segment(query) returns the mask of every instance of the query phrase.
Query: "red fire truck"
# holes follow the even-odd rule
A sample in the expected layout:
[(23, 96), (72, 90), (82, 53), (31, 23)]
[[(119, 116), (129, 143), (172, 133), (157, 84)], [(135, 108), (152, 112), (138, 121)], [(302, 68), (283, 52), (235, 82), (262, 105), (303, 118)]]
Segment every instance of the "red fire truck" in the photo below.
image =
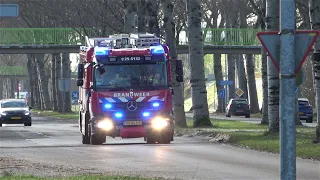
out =
[(106, 140), (106, 136), (126, 138), (143, 138), (148, 143), (154, 143), (167, 144), (173, 141), (174, 127), (174, 123), (172, 105), (172, 96), (173, 92), (171, 87), (170, 64), (176, 64), (176, 80), (181, 83), (183, 79), (182, 63), (181, 60), (169, 61), (169, 50), (167, 46), (160, 43), (160, 39), (152, 34), (147, 33), (145, 34), (118, 34), (110, 36), (106, 38), (86, 38), (85, 46), (80, 46), (80, 61), (78, 65), (78, 73), (77, 86), (79, 86), (79, 102), (80, 106), (79, 119), (79, 127), (82, 134), (82, 143), (87, 144), (98, 145), (103, 144)]

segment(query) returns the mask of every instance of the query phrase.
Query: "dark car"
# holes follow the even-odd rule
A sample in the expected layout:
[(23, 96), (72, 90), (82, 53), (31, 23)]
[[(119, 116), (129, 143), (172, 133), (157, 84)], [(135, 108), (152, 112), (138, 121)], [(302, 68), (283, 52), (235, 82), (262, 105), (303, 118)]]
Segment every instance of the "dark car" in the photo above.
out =
[(313, 110), (312, 106), (307, 98), (298, 98), (299, 112), (300, 121), (301, 120), (306, 120), (307, 123), (312, 123), (313, 121)]
[(30, 110), (33, 108), (29, 107), (28, 106), (26, 100), (22, 99), (3, 99), (5, 100), (0, 100), (0, 127), (2, 127), (2, 124), (24, 124), (24, 126), (31, 126), (32, 124), (32, 120)]
[(231, 115), (240, 116), (245, 116), (246, 118), (250, 118), (250, 107), (249, 103), (247, 99), (230, 99), (230, 100), (226, 108), (226, 117), (231, 117)]

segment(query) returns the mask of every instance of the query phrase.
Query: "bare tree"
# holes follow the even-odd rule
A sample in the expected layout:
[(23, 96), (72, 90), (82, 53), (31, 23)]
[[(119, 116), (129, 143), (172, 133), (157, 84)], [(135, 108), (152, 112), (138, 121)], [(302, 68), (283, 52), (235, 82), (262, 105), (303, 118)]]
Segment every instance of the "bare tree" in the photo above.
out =
[(198, 0), (187, 0), (188, 24), (188, 32), (189, 52), (190, 60), (191, 76), (190, 80), (192, 92), (192, 96), (193, 118), (195, 127), (204, 126), (212, 126), (209, 116), (207, 96), (205, 81), (204, 69), (203, 48), (203, 40), (201, 26), (202, 15), (200, 1)]
[[(313, 63), (314, 65), (314, 77), (316, 93), (317, 121), (316, 135), (316, 139), (315, 142), (320, 142), (320, 69), (320, 38), (318, 37), (314, 45)], [(320, 1), (318, 0), (310, 0), (310, 6), (309, 10), (310, 12), (311, 28), (315, 30), (320, 30)]]
[(125, 0), (123, 1), (124, 3), (125, 15), (124, 28), (124, 32), (126, 33), (130, 33), (135, 32), (135, 26), (137, 10), (136, 5), (136, 1), (132, 0)]

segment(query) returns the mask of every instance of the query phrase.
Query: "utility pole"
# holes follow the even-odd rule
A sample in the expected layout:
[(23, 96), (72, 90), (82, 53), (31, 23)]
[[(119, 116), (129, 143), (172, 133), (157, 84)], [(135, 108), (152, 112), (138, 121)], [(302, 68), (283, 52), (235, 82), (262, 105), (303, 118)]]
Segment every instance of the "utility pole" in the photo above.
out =
[(296, 180), (296, 139), (295, 108), (296, 102), (295, 98), (296, 96), (295, 92), (296, 88), (295, 65), (295, 31), (296, 27), (295, 18), (295, 0), (280, 0), (280, 77), (280, 144), (280, 180)]

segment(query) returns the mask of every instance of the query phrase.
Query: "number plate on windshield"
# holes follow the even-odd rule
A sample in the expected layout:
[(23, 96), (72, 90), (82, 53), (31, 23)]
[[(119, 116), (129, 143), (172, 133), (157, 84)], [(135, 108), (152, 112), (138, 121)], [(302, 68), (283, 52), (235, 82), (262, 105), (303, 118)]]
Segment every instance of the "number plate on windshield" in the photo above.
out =
[(127, 126), (134, 125), (142, 125), (142, 121), (126, 121), (125, 120), (124, 125), (129, 125)]

